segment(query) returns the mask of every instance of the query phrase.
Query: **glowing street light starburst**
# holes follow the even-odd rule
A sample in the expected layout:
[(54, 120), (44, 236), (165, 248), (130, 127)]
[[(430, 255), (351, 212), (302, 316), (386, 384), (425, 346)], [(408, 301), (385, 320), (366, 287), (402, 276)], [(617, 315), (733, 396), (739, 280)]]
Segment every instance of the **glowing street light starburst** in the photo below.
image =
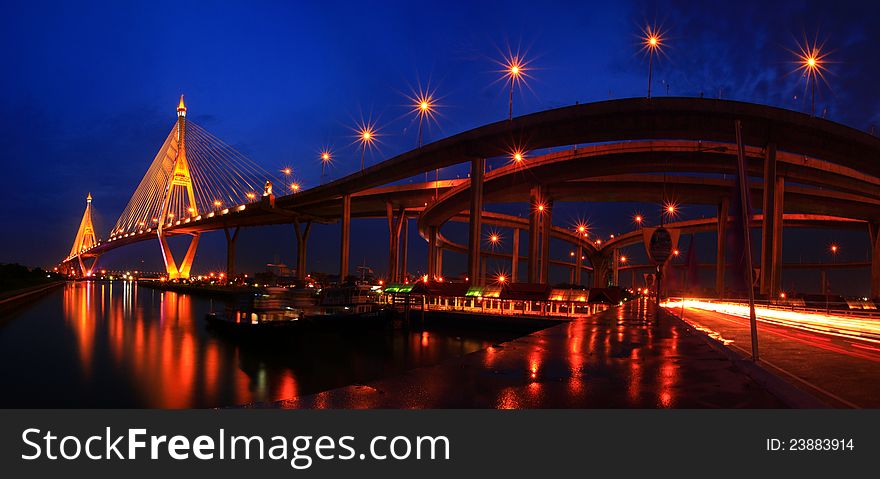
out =
[(653, 72), (653, 57), (662, 53), (662, 49), (666, 45), (664, 41), (664, 33), (661, 28), (655, 25), (648, 25), (642, 29), (642, 51), (648, 54), (649, 62), (647, 98), (651, 98), (651, 91)]
[(498, 231), (491, 231), (486, 235), (486, 240), (492, 250), (499, 246), (502, 240), (502, 237)]
[(633, 217), (633, 221), (639, 228), (641, 227), (644, 220), (644, 218), (642, 214), (638, 212), (636, 212)]
[(795, 63), (796, 67), (794, 71), (798, 72), (806, 79), (811, 92), (811, 115), (815, 115), (815, 102), (816, 84), (820, 78), (829, 87), (825, 74), (830, 73), (826, 65), (831, 62), (828, 58), (829, 52), (823, 52), (825, 44), (824, 40), (821, 44), (816, 36), (811, 43), (805, 36), (802, 43), (798, 43), (797, 50), (789, 50), (796, 58)]
[(677, 216), (679, 211), (679, 205), (675, 202), (670, 200), (663, 203), (663, 215), (664, 215), (671, 219)]
[(322, 171), (321, 175), (323, 180), (325, 173), (326, 166), (332, 161), (332, 153), (329, 148), (325, 148), (320, 151), (321, 171)]
[(421, 148), (422, 144), (422, 134), (424, 121), (436, 121), (437, 111), (439, 107), (435, 92), (429, 89), (420, 89), (409, 98), (412, 108), (411, 113), (415, 114), (418, 120), (418, 147)]
[(527, 153), (523, 148), (519, 147), (514, 147), (509, 150), (509, 156), (511, 164), (516, 165), (522, 165), (527, 157)]
[(355, 129), (356, 135), (356, 142), (360, 143), (362, 152), (361, 159), (361, 172), (363, 172), (365, 168), (365, 154), (367, 149), (373, 147), (378, 141), (377, 139), (379, 135), (377, 126), (375, 122), (371, 120), (361, 121)]
[(529, 62), (525, 59), (525, 55), (521, 53), (509, 51), (499, 63), (503, 69), (500, 72), (503, 80), (508, 84), (509, 90), (509, 114), (508, 119), (512, 120), (512, 104), (514, 87), (520, 85), (524, 85), (526, 79), (530, 77), (528, 72), (530, 71)]

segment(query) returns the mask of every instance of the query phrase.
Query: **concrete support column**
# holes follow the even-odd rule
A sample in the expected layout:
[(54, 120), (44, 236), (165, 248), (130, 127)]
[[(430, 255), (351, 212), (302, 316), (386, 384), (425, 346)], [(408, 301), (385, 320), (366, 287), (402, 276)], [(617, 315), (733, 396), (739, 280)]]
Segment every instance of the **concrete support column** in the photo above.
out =
[(599, 253), (590, 257), (591, 264), (593, 268), (592, 281), (592, 287), (597, 288), (603, 288), (607, 287), (607, 275), (609, 267), (610, 259), (607, 255)]
[(529, 216), (528, 274), (528, 283), (538, 283), (540, 280), (540, 273), (538, 268), (540, 252), (540, 222), (541, 216), (537, 206), (543, 203), (543, 191), (541, 185), (536, 185), (531, 188), (530, 193)]
[(510, 282), (518, 282), (519, 249), (519, 242), (520, 230), (517, 228), (513, 228), (513, 245), (512, 254), (511, 271), (511, 275)]
[(342, 198), (341, 240), (340, 245), (341, 249), (340, 254), (340, 262), (339, 283), (344, 282), (349, 273), (350, 234), (351, 204), (351, 194), (345, 194)]
[(306, 267), (307, 255), (307, 243), (312, 223), (311, 221), (306, 221), (304, 229), (301, 229), (299, 220), (294, 220), (294, 229), (297, 241), (297, 250), (296, 261), (297, 277), (300, 279), (305, 279), (307, 266)]
[(437, 229), (434, 225), (428, 228), (428, 252), (427, 257), (428, 261), (427, 268), (427, 273), (429, 280), (433, 280), (436, 275), (437, 245)]
[(401, 251), (400, 266), (400, 271), (397, 277), (398, 281), (405, 282), (407, 278), (407, 268), (408, 246), (408, 219), (404, 210), (404, 214), (401, 219), (402, 225), (401, 232), (402, 230), (402, 243), (400, 247)]
[(724, 196), (718, 206), (717, 227), (718, 235), (717, 239), (716, 260), (715, 285), (715, 289), (719, 299), (723, 299), (724, 295), (726, 263), (726, 247), (727, 235), (726, 230), (728, 222), (729, 212), (729, 198)]
[(619, 249), (615, 248), (612, 251), (612, 285), (617, 286), (619, 285)]
[(582, 261), (583, 251), (583, 246), (580, 244), (578, 244), (576, 249), (575, 264), (576, 264), (575, 269), (575, 274), (574, 283), (580, 286), (581, 282)]
[(402, 224), (405, 216), (405, 211), (402, 207), (398, 212), (396, 216), (395, 215), (391, 202), (386, 202), (386, 213), (389, 230), (389, 257), (388, 282), (398, 282), (398, 277), (397, 272), (398, 268), (399, 248), (399, 243)]
[(436, 275), (441, 278), (443, 277), (443, 255), (444, 249), (442, 243), (435, 249), (437, 250), (436, 267)]
[(485, 170), (485, 158), (474, 158), (471, 162), (471, 174), (470, 191), (471, 195), (470, 214), (470, 223), (468, 243), (468, 275), (472, 285), (482, 285), (484, 280), (480, 275), (480, 249), (482, 238), (481, 220), (483, 203), (483, 182)]
[(782, 222), (784, 207), (784, 178), (777, 173), (776, 144), (767, 144), (764, 166), (763, 219), (762, 230), (762, 250), (760, 288), (761, 293), (773, 298), (779, 294), (781, 276), (782, 228)]
[(870, 222), (868, 225), (871, 244), (871, 269), (870, 292), (871, 298), (876, 300), (880, 298), (880, 222)]
[(541, 256), (540, 281), (543, 285), (549, 283), (550, 249), (550, 242), (552, 226), (552, 217), (553, 201), (545, 198), (543, 203), (544, 207), (541, 218)]

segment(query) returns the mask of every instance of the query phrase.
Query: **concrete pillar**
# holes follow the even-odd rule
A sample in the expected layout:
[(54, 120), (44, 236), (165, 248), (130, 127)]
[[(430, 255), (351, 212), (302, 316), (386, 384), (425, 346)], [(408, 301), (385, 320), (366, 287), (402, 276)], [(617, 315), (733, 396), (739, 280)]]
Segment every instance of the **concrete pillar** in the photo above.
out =
[(771, 298), (778, 296), (781, 277), (782, 222), (784, 207), (784, 178), (777, 173), (776, 144), (767, 144), (764, 166), (763, 212), (764, 218), (762, 226), (762, 250), (760, 288), (761, 293)]
[(552, 225), (552, 214), (553, 204), (552, 200), (545, 198), (544, 203), (544, 210), (541, 217), (541, 256), (540, 281), (543, 285), (549, 283), (550, 249), (550, 244)]
[(599, 253), (590, 257), (591, 264), (593, 268), (592, 281), (592, 287), (597, 288), (603, 288), (607, 287), (607, 275), (609, 267), (610, 259), (607, 255)]
[(619, 285), (619, 249), (615, 248), (612, 251), (612, 283), (615, 287)]
[(401, 232), (402, 230), (402, 243), (400, 246), (401, 251), (400, 260), (400, 271), (397, 277), (399, 282), (405, 282), (407, 278), (407, 268), (408, 246), (408, 219), (404, 210), (404, 214), (401, 219), (402, 223)]
[(474, 158), (471, 162), (471, 174), (470, 191), (471, 195), (470, 214), (470, 223), (468, 243), (468, 275), (472, 285), (482, 285), (484, 280), (480, 275), (480, 249), (482, 238), (481, 220), (483, 201), (483, 181), (485, 170), (485, 158)]
[(536, 185), (531, 188), (530, 193), (529, 215), (528, 278), (528, 283), (538, 283), (540, 280), (540, 273), (538, 268), (540, 252), (540, 220), (541, 216), (537, 206), (543, 202), (543, 193), (541, 185)]
[(575, 267), (575, 276), (574, 283), (580, 286), (581, 282), (582, 261), (583, 251), (583, 245), (578, 244), (576, 250), (575, 262), (576, 266)]
[(402, 224), (405, 216), (405, 209), (400, 208), (396, 216), (392, 206), (391, 202), (386, 202), (386, 213), (389, 230), (389, 257), (388, 282), (398, 282), (398, 277), (397, 272), (398, 268), (399, 248), (399, 243)]
[(341, 247), (340, 256), (340, 262), (339, 283), (344, 282), (349, 273), (350, 234), (351, 204), (351, 194), (345, 194), (342, 198), (341, 238), (340, 247)]
[(519, 240), (520, 230), (517, 228), (513, 228), (513, 245), (512, 254), (511, 271), (511, 275), (510, 282), (518, 282), (518, 275), (519, 253)]
[(727, 235), (726, 231), (729, 214), (729, 198), (724, 196), (718, 206), (717, 229), (718, 233), (716, 255), (715, 289), (719, 299), (723, 299), (725, 286), (726, 256), (726, 243)]
[(234, 228), (234, 233), (230, 234), (229, 228), (223, 227), (227, 242), (227, 256), (226, 275), (227, 281), (232, 281), (234, 276), (236, 243), (239, 231), (239, 227)]
[(436, 275), (437, 244), (437, 227), (431, 226), (428, 230), (428, 252), (427, 257), (428, 261), (427, 270), (428, 279), (433, 280)]
[(436, 269), (436, 276), (443, 278), (443, 255), (444, 249), (441, 242), (436, 249), (437, 250)]
[(784, 202), (785, 180), (784, 176), (778, 175), (777, 178), (775, 192), (775, 199), (776, 207), (774, 213), (774, 231), (773, 235), (774, 239), (772, 249), (773, 260), (771, 264), (772, 270), (771, 274), (770, 291), (771, 297), (777, 297), (782, 288), (782, 280), (783, 262), (782, 258), (784, 222), (783, 218), (784, 212)]
[(299, 279), (305, 279), (307, 272), (307, 268), (306, 264), (307, 260), (307, 243), (310, 230), (312, 224), (311, 221), (306, 221), (304, 229), (301, 230), (299, 220), (294, 220), (294, 229), (297, 240), (297, 252), (296, 261), (297, 275)]
[(868, 225), (871, 244), (871, 269), (870, 292), (871, 298), (876, 300), (880, 299), (880, 222), (870, 222)]

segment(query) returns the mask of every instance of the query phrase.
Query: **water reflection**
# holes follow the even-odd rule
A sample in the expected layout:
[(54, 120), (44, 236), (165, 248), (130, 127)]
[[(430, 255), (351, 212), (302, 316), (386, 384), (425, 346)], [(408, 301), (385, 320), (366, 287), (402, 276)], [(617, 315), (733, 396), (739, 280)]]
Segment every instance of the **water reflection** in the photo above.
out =
[[(513, 335), (484, 334), (465, 335), (431, 331), (380, 330), (355, 336), (328, 332), (301, 337), (276, 345), (237, 343), (206, 330), (202, 317), (213, 308), (208, 299), (139, 287), (135, 282), (74, 282), (28, 308), (0, 328), (0, 349), (7, 364), (0, 365), (0, 375), (15, 394), (1, 395), (0, 406), (136, 407), (179, 408), (224, 406), (289, 398), (376, 379), (482, 349), (495, 342), (511, 339)], [(9, 362), (28, 362), (29, 375)]]

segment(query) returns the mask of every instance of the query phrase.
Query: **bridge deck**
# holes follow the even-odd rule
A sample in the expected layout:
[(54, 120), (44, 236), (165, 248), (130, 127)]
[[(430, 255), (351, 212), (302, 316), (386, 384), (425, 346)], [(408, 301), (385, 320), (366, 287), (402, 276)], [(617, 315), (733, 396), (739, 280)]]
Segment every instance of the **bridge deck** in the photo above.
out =
[(770, 408), (785, 407), (783, 403), (736, 369), (730, 361), (709, 347), (706, 342), (676, 321), (666, 320), (654, 325), (644, 322), (654, 314), (644, 303), (634, 302), (587, 318), (551, 327), (503, 344), (430, 367), (415, 369), (398, 376), (361, 385), (353, 385), (312, 395), (271, 403), (269, 407), (298, 408), (593, 408), (614, 407), (649, 408), (660, 407), (689, 408)]

